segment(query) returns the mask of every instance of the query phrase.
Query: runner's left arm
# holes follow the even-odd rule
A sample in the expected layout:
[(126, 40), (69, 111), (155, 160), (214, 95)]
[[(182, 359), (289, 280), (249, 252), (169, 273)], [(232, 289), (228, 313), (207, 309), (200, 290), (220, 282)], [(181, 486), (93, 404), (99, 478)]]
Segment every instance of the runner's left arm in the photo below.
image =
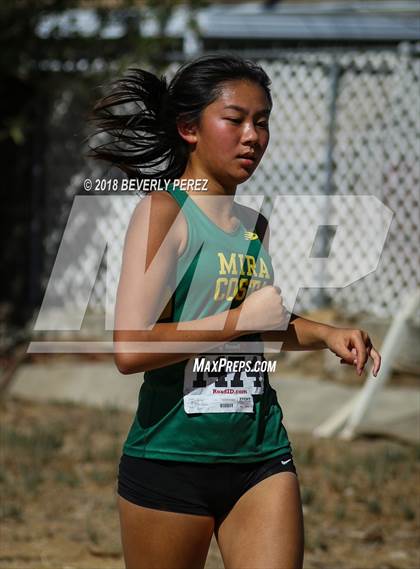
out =
[[(360, 377), (369, 358), (373, 360), (373, 375), (377, 376), (381, 363), (381, 357), (379, 353), (373, 346), (368, 333), (359, 329), (341, 328), (306, 319), (292, 312), (287, 330), (271, 330), (261, 332), (261, 336), (266, 348), (270, 347), (270, 343), (283, 343), (282, 349), (286, 351), (314, 350), (329, 349), (340, 358), (340, 363), (356, 366), (357, 373)], [(268, 252), (269, 238), (269, 228), (267, 223), (264, 238), (264, 245)]]

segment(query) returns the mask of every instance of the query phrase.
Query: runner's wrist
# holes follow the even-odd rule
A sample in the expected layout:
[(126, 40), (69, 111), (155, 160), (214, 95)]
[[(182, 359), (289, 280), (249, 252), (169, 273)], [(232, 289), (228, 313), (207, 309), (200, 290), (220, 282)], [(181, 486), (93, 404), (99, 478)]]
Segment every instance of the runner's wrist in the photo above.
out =
[[(232, 333), (232, 340), (255, 333), (259, 332), (258, 330), (250, 329), (242, 329), (239, 324), (242, 310), (243, 304), (242, 304), (228, 311), (233, 314), (231, 315), (233, 328)], [(241, 321), (241, 325), (244, 326), (246, 322)]]

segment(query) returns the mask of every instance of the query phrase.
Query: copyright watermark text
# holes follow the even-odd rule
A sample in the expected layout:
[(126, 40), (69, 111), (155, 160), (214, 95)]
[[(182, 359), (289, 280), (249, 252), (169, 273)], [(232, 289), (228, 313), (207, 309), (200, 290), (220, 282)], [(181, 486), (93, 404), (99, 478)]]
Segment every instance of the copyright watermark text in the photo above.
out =
[(103, 178), (95, 178), (97, 179), (86, 178), (83, 183), (83, 187), (86, 192), (137, 192), (141, 191), (145, 192), (154, 191), (166, 191), (177, 188), (184, 191), (207, 191), (208, 179), (175, 179), (171, 180), (157, 179), (130, 179), (126, 178), (122, 179), (114, 178), (109, 179)]

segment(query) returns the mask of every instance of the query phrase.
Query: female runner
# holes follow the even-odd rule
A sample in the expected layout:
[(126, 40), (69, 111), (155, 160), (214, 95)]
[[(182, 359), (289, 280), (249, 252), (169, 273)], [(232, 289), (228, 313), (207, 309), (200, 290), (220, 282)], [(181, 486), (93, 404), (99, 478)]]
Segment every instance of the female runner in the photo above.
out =
[(203, 569), (214, 532), (226, 569), (299, 569), (303, 567), (304, 529), (299, 484), (281, 408), (264, 367), (263, 342), (282, 342), (285, 350), (329, 349), (361, 374), (369, 356), (373, 361), (375, 376), (380, 368), (380, 356), (363, 330), (338, 328), (289, 314), (283, 305), (280, 288), (275, 287), (269, 248), (268, 221), (260, 214), (234, 201), (237, 186), (251, 178), (269, 143), (269, 118), (272, 106), (268, 76), (260, 66), (234, 55), (206, 55), (182, 66), (169, 83), (142, 69), (133, 69), (117, 83), (117, 89), (97, 102), (93, 113), (100, 132), (106, 132), (109, 140), (93, 149), (93, 156), (119, 166), (130, 178), (160, 183), (135, 208), (126, 234), (116, 306), (114, 340), (116, 365), (122, 374), (145, 372), (134, 419), (123, 447), (118, 476), (118, 502), (124, 558), (127, 569)]

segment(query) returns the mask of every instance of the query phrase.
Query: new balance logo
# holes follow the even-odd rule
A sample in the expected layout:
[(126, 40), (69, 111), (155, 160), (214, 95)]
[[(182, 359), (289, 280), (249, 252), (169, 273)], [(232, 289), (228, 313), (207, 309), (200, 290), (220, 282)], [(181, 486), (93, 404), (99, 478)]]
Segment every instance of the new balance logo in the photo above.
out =
[(246, 231), (244, 234), (245, 239), (250, 240), (254, 240), (258, 238), (258, 234), (254, 233), (250, 231)]

